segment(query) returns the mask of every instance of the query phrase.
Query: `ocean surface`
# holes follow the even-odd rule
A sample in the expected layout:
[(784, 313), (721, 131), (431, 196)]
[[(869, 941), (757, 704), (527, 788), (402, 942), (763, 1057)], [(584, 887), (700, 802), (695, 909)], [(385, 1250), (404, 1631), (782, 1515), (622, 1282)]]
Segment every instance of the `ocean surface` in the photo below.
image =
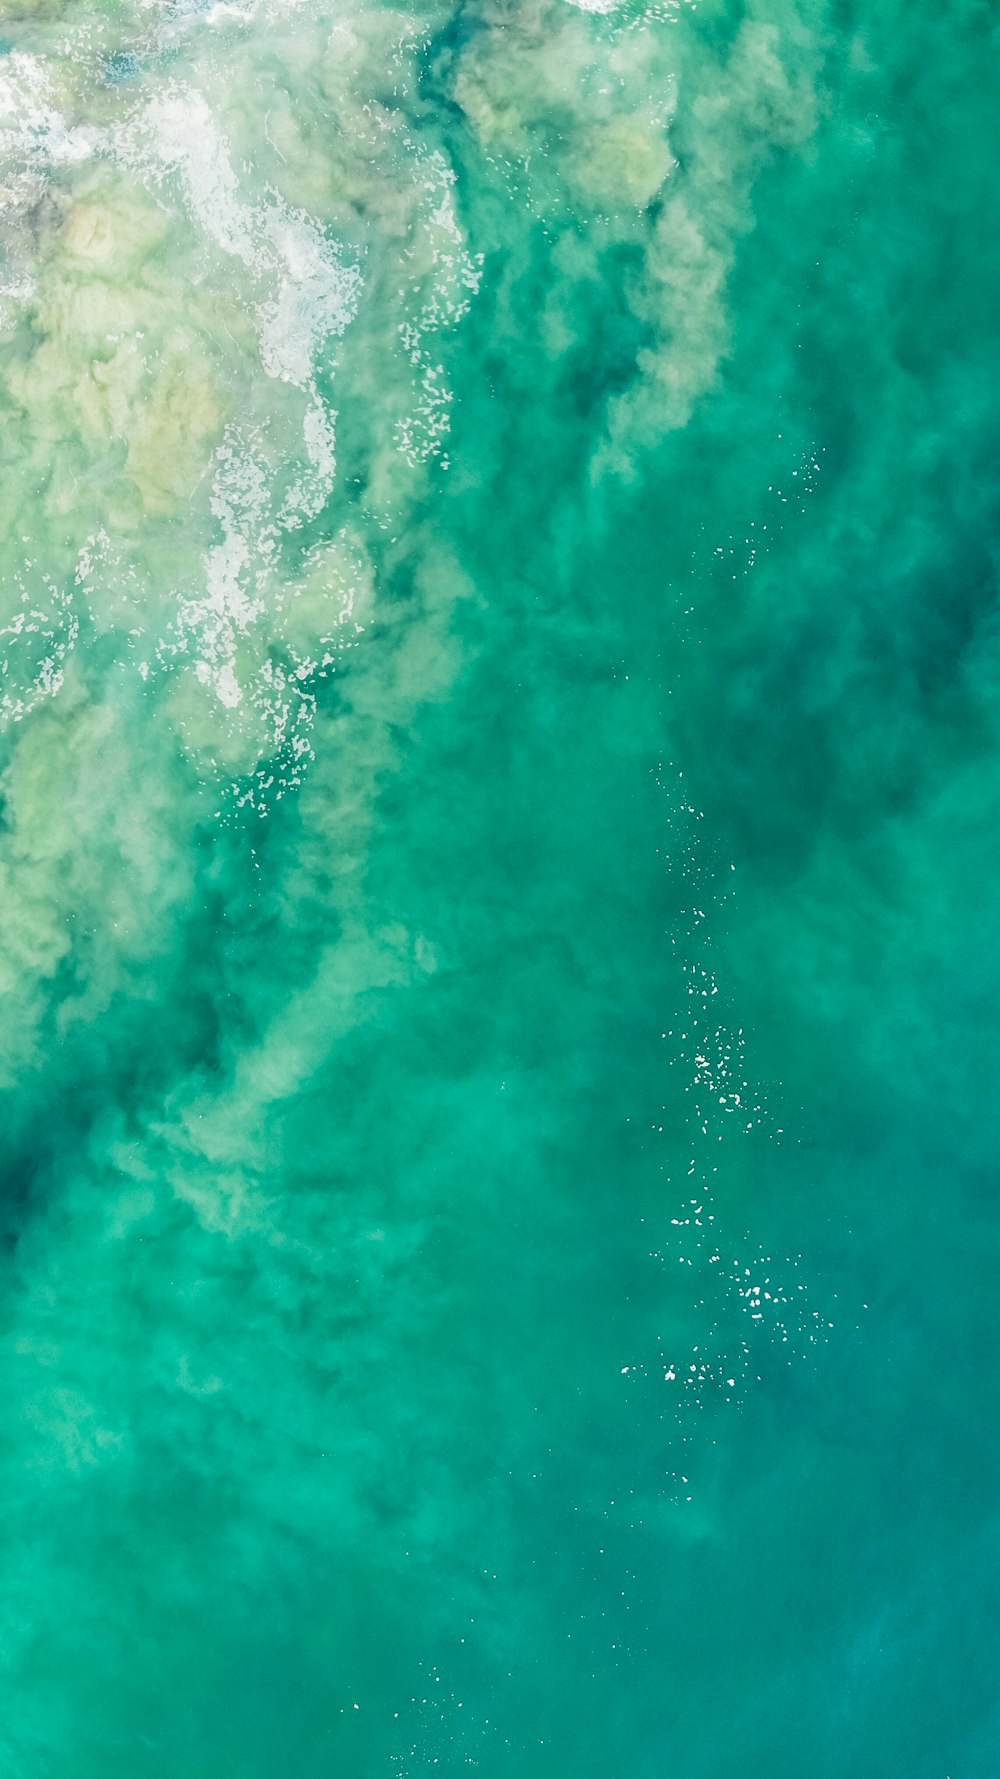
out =
[(1000, 1091), (1000, 12), (991, 0), (244, 0), (0, 0), (0, 1775), (12, 1779), (710, 1779), (993, 1779), (1000, 1770)]

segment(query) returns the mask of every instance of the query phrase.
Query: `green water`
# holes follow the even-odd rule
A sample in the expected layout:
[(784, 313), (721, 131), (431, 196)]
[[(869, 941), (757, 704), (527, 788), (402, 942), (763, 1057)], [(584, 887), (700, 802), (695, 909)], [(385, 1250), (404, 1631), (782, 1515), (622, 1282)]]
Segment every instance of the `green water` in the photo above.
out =
[(565, 0), (351, 1), (0, 0), (0, 717), (0, 1152), (4, 1184), (0, 1284), (0, 1774), (16, 1779), (384, 1779), (473, 1771), (504, 1779), (992, 1779), (1000, 1764), (995, 1057), (1000, 1036), (1000, 630), (997, 617), (1000, 19), (990, 0), (623, 0), (602, 13)]

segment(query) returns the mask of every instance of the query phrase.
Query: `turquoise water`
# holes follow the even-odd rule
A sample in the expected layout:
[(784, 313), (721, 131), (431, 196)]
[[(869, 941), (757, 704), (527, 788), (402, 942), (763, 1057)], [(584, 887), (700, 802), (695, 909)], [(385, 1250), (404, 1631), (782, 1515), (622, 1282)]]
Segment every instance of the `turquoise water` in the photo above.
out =
[(0, 1770), (14, 1779), (402, 1779), (475, 1770), (492, 1779), (868, 1779), (993, 1779), (1000, 1756), (995, 1055), (1000, 1034), (1000, 631), (997, 624), (1000, 20), (987, 0), (736, 0), (430, 4), (1, 0), (0, 125), (2, 1258), (0, 1341)]

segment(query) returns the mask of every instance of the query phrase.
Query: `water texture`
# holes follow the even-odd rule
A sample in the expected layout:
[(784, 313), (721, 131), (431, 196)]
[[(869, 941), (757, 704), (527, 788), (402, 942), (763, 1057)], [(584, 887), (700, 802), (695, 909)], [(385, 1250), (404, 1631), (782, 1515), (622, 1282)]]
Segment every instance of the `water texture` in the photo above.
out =
[(998, 627), (1000, 18), (990, 0), (411, 0), (0, 0), (0, 1503), (0, 1772), (11, 1779), (395, 1779), (478, 1770), (487, 1779), (993, 1779), (1000, 1759), (1000, 1458), (996, 1428), (1000, 987), (1000, 631)]

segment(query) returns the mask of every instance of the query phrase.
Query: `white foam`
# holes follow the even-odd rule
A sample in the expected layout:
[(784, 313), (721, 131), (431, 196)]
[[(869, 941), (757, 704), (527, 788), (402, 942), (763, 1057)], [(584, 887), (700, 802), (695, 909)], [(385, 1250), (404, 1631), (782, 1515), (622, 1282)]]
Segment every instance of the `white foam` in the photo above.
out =
[[(0, 68), (0, 155), (8, 181), (12, 171), (16, 180), (18, 171), (44, 171), (49, 165), (70, 163), (87, 158), (93, 152), (94, 138), (90, 131), (70, 128), (53, 103), (52, 84), (43, 63), (36, 56), (15, 51), (4, 58)], [(0, 194), (1, 205), (5, 194)]]
[(361, 281), (357, 267), (343, 265), (335, 249), (305, 217), (291, 213), (278, 201), (264, 211), (261, 232), (265, 238), (270, 270), (279, 272), (281, 280), (278, 298), (263, 305), (260, 311), (262, 361), (269, 373), (304, 389), (311, 386), (316, 352), (328, 335), (342, 335), (356, 311)]
[(29, 298), (35, 285), (22, 260), (23, 243), (19, 238), (21, 219), (42, 194), (47, 173), (51, 167), (83, 161), (92, 154), (96, 133), (69, 126), (55, 105), (51, 81), (41, 59), (24, 52), (13, 52), (0, 61), (0, 221), (11, 234), (3, 244), (11, 249), (5, 265), (0, 258), (0, 327), (10, 325), (15, 318), (15, 307)]
[(179, 174), (189, 211), (208, 237), (225, 252), (238, 258), (258, 283), (279, 294), (262, 299), (256, 307), (262, 364), (268, 374), (311, 391), (317, 351), (327, 337), (342, 334), (355, 314), (361, 286), (360, 271), (343, 263), (339, 252), (310, 218), (292, 210), (273, 192), (265, 203), (250, 205), (241, 199), (228, 145), (215, 124), (202, 93), (175, 86), (151, 105), (133, 133), (134, 139), (151, 138), (156, 148), (155, 177), (172, 170)]
[(417, 184), (426, 193), (422, 205), (423, 244), (429, 255), (431, 267), (428, 293), (418, 312), (400, 325), (399, 332), (404, 351), (416, 375), (416, 402), (413, 411), (396, 423), (396, 445), (412, 468), (435, 457), (445, 462), (441, 453), (450, 430), (450, 408), (453, 398), (442, 365), (433, 361), (429, 340), (444, 329), (454, 327), (467, 312), (481, 282), (483, 255), (469, 255), (455, 213), (453, 191), (457, 176), (440, 151), (435, 150), (417, 160)]
[(249, 276), (252, 308), (257, 324), (261, 367), (266, 375), (300, 390), (307, 399), (301, 418), (303, 466), (276, 511), (267, 469), (235, 426), (213, 458), (212, 510), (223, 529), (223, 539), (205, 554), (205, 590), (182, 599), (173, 648), (195, 652), (197, 675), (230, 710), (242, 702), (244, 691), (235, 668), (239, 640), (260, 617), (273, 593), (271, 563), (279, 530), (293, 530), (320, 513), (336, 481), (335, 417), (315, 385), (320, 356), (329, 340), (342, 335), (356, 313), (361, 287), (360, 270), (344, 262), (339, 249), (306, 214), (292, 209), (272, 190), (261, 203), (243, 200), (228, 143), (216, 124), (203, 93), (174, 84), (133, 120), (119, 140), (119, 153), (159, 183), (177, 178), (187, 210), (209, 242), (242, 264)]

